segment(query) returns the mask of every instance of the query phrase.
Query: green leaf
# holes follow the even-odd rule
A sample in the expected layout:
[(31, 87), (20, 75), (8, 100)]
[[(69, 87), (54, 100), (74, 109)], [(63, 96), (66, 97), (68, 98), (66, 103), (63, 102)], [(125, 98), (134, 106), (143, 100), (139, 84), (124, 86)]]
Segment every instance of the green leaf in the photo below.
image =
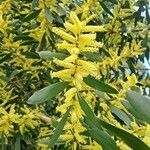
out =
[(120, 138), (129, 146), (134, 150), (137, 150), (138, 147), (138, 150), (150, 150), (150, 148), (142, 141), (136, 137), (124, 130), (118, 128), (110, 124), (105, 122), (102, 120), (97, 118), (97, 123), (98, 121), (99, 125), (103, 126), (104, 128), (108, 130), (112, 133)]
[(53, 15), (55, 19), (54, 22), (59, 24), (62, 25), (64, 24), (64, 22), (62, 18), (63, 17), (58, 16), (60, 15), (58, 14), (54, 12), (53, 11)]
[(67, 87), (68, 87), (69, 84), (66, 82), (59, 82), (54, 84), (53, 84), (42, 89), (34, 93), (28, 100), (28, 104), (38, 104), (46, 101), (49, 100), (54, 97), (61, 92)]
[(20, 141), (21, 143), (21, 139), (20, 135), (17, 135), (16, 140), (14, 144), (14, 149), (17, 150), (21, 150), (21, 145)]
[(36, 10), (34, 11), (25, 17), (22, 21), (24, 22), (28, 22), (33, 19), (37, 17), (41, 11), (42, 10)]
[(37, 53), (39, 54), (39, 55), (42, 59), (47, 60), (53, 60), (53, 58), (57, 58), (61, 60), (65, 59), (67, 56), (66, 54), (62, 53), (58, 53), (47, 51), (41, 51)]
[(1, 58), (0, 59), (0, 64), (4, 62), (5, 61), (9, 60), (11, 57), (12, 53), (9, 53), (7, 54)]
[(128, 126), (131, 124), (132, 120), (131, 119), (127, 114), (127, 113), (122, 110), (121, 110), (118, 108), (112, 105), (110, 105), (110, 108), (112, 112), (113, 113), (120, 119)]
[(132, 107), (134, 108), (137, 113), (138, 111), (138, 115), (139, 113), (141, 117), (142, 116), (144, 120), (150, 123), (150, 99), (147, 98), (136, 92), (132, 91), (128, 91), (127, 94), (127, 98)]
[(143, 116), (140, 115), (131, 105), (128, 101), (122, 101), (122, 103), (128, 111), (132, 114), (138, 119), (143, 120)]
[(113, 14), (101, 0), (100, 2), (99, 0), (100, 4), (105, 11), (113, 17), (114, 15)]
[(87, 76), (89, 77), (86, 77), (83, 79), (86, 84), (95, 89), (98, 90), (109, 93), (113, 94), (117, 94), (118, 92), (116, 89), (98, 80), (91, 76)]
[(66, 9), (63, 9), (59, 4), (56, 9), (57, 9), (57, 13), (58, 12), (60, 16), (63, 16), (67, 14), (68, 13), (64, 10)]
[[(96, 118), (91, 109), (86, 102), (86, 101), (80, 98), (79, 100), (80, 100), (79, 102), (82, 109), (89, 120), (91, 120), (96, 126), (97, 127), (101, 127), (101, 126), (106, 129), (108, 130), (115, 135), (119, 137), (129, 146), (134, 150), (137, 150), (137, 146), (138, 148), (138, 150), (146, 150), (150, 150), (150, 148), (142, 141), (136, 137), (129, 133), (110, 124), (98, 118)], [(80, 101), (83, 101), (81, 104)], [(92, 121), (91, 118), (91, 117), (93, 117)]]
[(18, 35), (13, 38), (14, 41), (20, 40), (25, 41), (29, 41), (34, 40), (34, 38), (24, 34), (25, 35), (21, 34), (23, 35)]
[(36, 50), (36, 52), (41, 51), (46, 48), (46, 33), (44, 33), (40, 42)]
[(45, 6), (45, 14), (46, 18), (50, 24), (51, 23), (53, 22), (53, 16), (50, 10)]
[(95, 122), (95, 116), (92, 110), (82, 97), (78, 94), (80, 93), (77, 94), (79, 101), (79, 103), (81, 107), (84, 112), (88, 117), (91, 121)]
[(84, 122), (87, 124), (85, 125), (88, 130), (87, 129), (87, 133), (89, 133), (89, 134), (95, 141), (101, 145), (104, 150), (119, 150), (119, 148), (117, 147), (115, 142), (106, 132), (102, 131), (102, 130), (101, 126), (98, 125), (95, 119), (96, 119), (96, 118), (92, 110), (83, 98), (78, 94), (78, 97), (80, 105), (86, 116), (84, 118)]
[(96, 129), (92, 128), (94, 129), (89, 129), (88, 128), (87, 133), (89, 133), (89, 136), (95, 140), (98, 144), (102, 146), (103, 150), (119, 150), (119, 149), (116, 144), (114, 140), (113, 140), (109, 134), (101, 130)]
[(117, 0), (107, 0), (113, 3), (114, 4), (118, 4)]
[(40, 140), (39, 142), (42, 144), (47, 144), (48, 146), (48, 148), (50, 148), (54, 146), (54, 145), (57, 141), (57, 140), (62, 132), (65, 124), (67, 120), (67, 118), (71, 109), (69, 108), (63, 116), (59, 123), (58, 124), (54, 132), (54, 133), (50, 139), (46, 140)]
[(97, 61), (98, 62), (102, 60), (101, 55), (99, 53), (95, 52), (82, 52), (81, 55), (85, 56), (88, 60), (95, 61)]
[(38, 8), (38, 0), (33, 0), (32, 2), (31, 9), (34, 10), (37, 6)]
[(146, 8), (146, 19), (149, 24), (150, 22), (150, 15), (148, 5), (147, 3)]

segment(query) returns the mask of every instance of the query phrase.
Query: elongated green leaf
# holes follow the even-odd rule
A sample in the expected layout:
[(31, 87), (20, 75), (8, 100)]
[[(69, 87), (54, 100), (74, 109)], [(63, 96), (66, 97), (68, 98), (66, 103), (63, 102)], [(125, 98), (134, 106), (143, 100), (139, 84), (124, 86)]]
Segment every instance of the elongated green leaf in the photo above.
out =
[(45, 6), (45, 14), (46, 18), (50, 24), (51, 23), (53, 22), (53, 16), (50, 10)]
[(108, 130), (115, 135), (119, 137), (129, 146), (134, 150), (137, 150), (138, 147), (138, 150), (150, 150), (150, 148), (142, 141), (136, 137), (129, 133), (124, 130), (118, 128), (110, 124), (105, 122), (102, 120), (97, 118), (97, 123), (98, 121), (99, 125), (103, 126), (104, 128)]
[(100, 54), (96, 52), (82, 52), (84, 53), (80, 53), (87, 58), (89, 60), (93, 61), (97, 61), (98, 62), (102, 60), (102, 59)]
[(111, 104), (110, 108), (112, 112), (113, 113), (127, 125), (129, 126), (130, 125), (132, 121), (130, 117), (122, 110), (121, 110), (118, 108), (112, 105)]
[(46, 48), (46, 33), (44, 33), (40, 42), (36, 50), (37, 52), (40, 51), (41, 51)]
[[(137, 150), (137, 146), (138, 148), (138, 150), (146, 150), (150, 150), (150, 148), (142, 141), (136, 137), (129, 133), (112, 125), (98, 118), (96, 118), (91, 109), (88, 105), (85, 100), (81, 99), (79, 100), (81, 101), (85, 101), (81, 103), (80, 104), (80, 105), (82, 109), (88, 118), (89, 118), (90, 120), (92, 115), (96, 121), (94, 122), (97, 127), (103, 126), (102, 127), (108, 130), (115, 135), (119, 137), (129, 146), (134, 150)], [(84, 106), (85, 105), (87, 106)]]
[(141, 117), (142, 116), (145, 121), (150, 122), (150, 99), (147, 98), (136, 92), (132, 91), (128, 91), (127, 94), (127, 98), (132, 107), (134, 108), (137, 113), (138, 111), (138, 115), (139, 113)]
[(89, 129), (88, 128), (87, 133), (89, 133), (89, 136), (93, 138), (98, 144), (102, 146), (103, 150), (119, 150), (119, 149), (116, 145), (115, 141), (112, 139), (110, 135), (105, 132), (101, 130), (96, 129), (92, 128), (94, 129)]
[(150, 22), (150, 13), (148, 7), (148, 3), (146, 6), (146, 19), (149, 24)]
[(86, 116), (84, 118), (84, 122), (87, 124), (85, 125), (88, 130), (89, 135), (98, 143), (102, 146), (104, 150), (119, 150), (119, 148), (117, 147), (115, 142), (106, 132), (102, 131), (101, 125), (100, 127), (95, 120), (96, 118), (93, 112), (89, 106), (82, 97), (78, 94), (78, 97), (80, 105)]
[(114, 4), (118, 4), (117, 0), (107, 0), (113, 3)]
[(37, 53), (39, 54), (39, 55), (42, 59), (47, 60), (53, 60), (53, 58), (57, 58), (61, 60), (65, 59), (67, 56), (67, 55), (62, 53), (58, 53), (47, 51), (41, 51)]
[(57, 7), (57, 11), (61, 17), (62, 16), (63, 16), (67, 14), (67, 13), (64, 8), (62, 8), (59, 4)]
[(61, 92), (67, 87), (68, 87), (68, 83), (66, 82), (58, 82), (60, 83), (56, 83), (46, 87), (34, 93), (28, 100), (28, 104), (38, 104), (46, 101), (49, 100), (54, 97)]
[(13, 38), (15, 42), (16, 41), (18, 40), (29, 41), (34, 40), (34, 38), (27, 35), (18, 35)]
[(33, 0), (32, 2), (31, 9), (34, 10), (37, 6), (38, 8), (38, 0)]
[(112, 13), (102, 1), (100, 1), (99, 0), (100, 4), (105, 11), (113, 17), (114, 15)]
[(16, 138), (16, 140), (14, 144), (14, 149), (17, 150), (21, 150), (21, 137), (18, 135)]
[(2, 62), (9, 60), (11, 57), (12, 53), (9, 53), (7, 54), (1, 58), (0, 59), (0, 63), (4, 63)]
[(138, 113), (131, 105), (128, 101), (123, 101), (122, 103), (128, 111), (138, 119), (145, 121), (143, 119), (143, 116)]
[(58, 124), (54, 132), (54, 133), (51, 138), (47, 140), (44, 140), (38, 141), (42, 144), (47, 144), (48, 146), (48, 148), (50, 148), (54, 146), (54, 145), (57, 141), (57, 140), (62, 132), (65, 124), (67, 120), (68, 114), (69, 116), (70, 109), (70, 107), (63, 116), (61, 120)]
[(79, 95), (79, 92), (78, 95), (79, 103), (82, 109), (87, 116), (88, 114), (88, 118), (92, 121), (95, 122), (95, 116), (92, 110), (82, 97)]
[(27, 22), (37, 17), (41, 11), (42, 10), (35, 10), (35, 11), (26, 16), (23, 20), (25, 22)]
[(83, 79), (86, 84), (97, 90), (98, 90), (109, 93), (113, 94), (117, 94), (118, 92), (116, 89), (98, 80), (91, 76), (87, 76), (89, 77), (86, 77)]

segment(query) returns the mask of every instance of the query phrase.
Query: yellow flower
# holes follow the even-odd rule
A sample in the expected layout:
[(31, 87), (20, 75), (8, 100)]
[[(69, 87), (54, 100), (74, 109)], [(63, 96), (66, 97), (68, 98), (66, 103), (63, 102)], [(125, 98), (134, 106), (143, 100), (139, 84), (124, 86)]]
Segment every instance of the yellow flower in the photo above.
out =
[(62, 38), (70, 42), (75, 43), (76, 42), (76, 38), (73, 36), (67, 33), (61, 29), (54, 27), (53, 27), (52, 31), (57, 34)]
[(15, 124), (17, 124), (19, 121), (19, 117), (20, 117), (15, 111), (15, 104), (14, 104), (10, 106), (10, 109), (8, 113), (2, 106), (0, 109), (0, 136), (5, 139), (6, 144), (8, 142), (7, 139), (7, 138), (11, 136), (13, 132), (15, 132), (14, 128)]
[(34, 110), (31, 111), (25, 104), (23, 108), (20, 109), (24, 112), (22, 113), (24, 113), (19, 120), (18, 124), (19, 126), (20, 133), (23, 135), (24, 133), (29, 131), (29, 127), (31, 129), (33, 129), (39, 125), (39, 122), (36, 115), (38, 112), (38, 110), (36, 110), (32, 111)]

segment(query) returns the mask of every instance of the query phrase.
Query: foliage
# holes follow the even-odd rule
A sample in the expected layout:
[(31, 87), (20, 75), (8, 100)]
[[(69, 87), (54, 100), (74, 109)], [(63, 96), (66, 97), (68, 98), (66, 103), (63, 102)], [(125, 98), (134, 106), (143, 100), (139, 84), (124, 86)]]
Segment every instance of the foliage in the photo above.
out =
[(29, 149), (34, 150), (59, 149), (106, 150), (129, 150), (131, 149), (146, 150), (150, 149), (150, 120), (149, 113), (150, 99), (146, 96), (150, 96), (149, 85), (150, 87), (149, 69), (145, 67), (145, 61), (149, 62), (150, 36), (150, 27), (149, 2), (146, 0), (103, 0), (35, 0), (31, 1), (25, 0), (21, 1), (13, 0), (0, 1), (0, 149), (14, 149), (19, 150)]

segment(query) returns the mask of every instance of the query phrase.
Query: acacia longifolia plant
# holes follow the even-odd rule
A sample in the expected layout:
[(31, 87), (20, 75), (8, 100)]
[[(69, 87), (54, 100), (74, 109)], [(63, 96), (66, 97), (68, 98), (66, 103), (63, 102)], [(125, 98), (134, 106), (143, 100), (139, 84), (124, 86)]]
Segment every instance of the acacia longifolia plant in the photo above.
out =
[(108, 150), (150, 150), (150, 100), (148, 96), (150, 96), (149, 60), (150, 38), (150, 17), (149, 10), (150, 5), (148, 0), (53, 0), (35, 0), (31, 1), (27, 0), (20, 1), (14, 0), (0, 0), (0, 146), (2, 150), (22, 150), (26, 149), (31, 150)]

